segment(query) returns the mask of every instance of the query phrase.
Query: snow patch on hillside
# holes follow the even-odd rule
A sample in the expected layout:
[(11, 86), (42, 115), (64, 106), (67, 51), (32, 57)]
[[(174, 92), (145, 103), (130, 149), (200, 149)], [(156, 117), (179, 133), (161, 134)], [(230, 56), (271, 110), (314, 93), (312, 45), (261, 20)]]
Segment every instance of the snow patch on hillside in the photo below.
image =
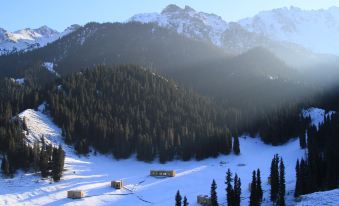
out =
[(25, 83), (25, 79), (23, 78), (13, 79), (15, 78), (10, 78), (11, 81), (17, 84), (22, 85)]
[(60, 77), (60, 76), (54, 69), (54, 63), (52, 62), (45, 62), (41, 65), (48, 70), (50, 72), (54, 74), (58, 77)]
[(304, 195), (300, 198), (300, 202), (297, 203), (296, 206), (338, 206), (339, 202), (339, 189), (336, 189), (334, 190), (322, 192), (316, 192), (311, 194), (305, 195)]
[(319, 127), (319, 125), (323, 123), (326, 116), (327, 117), (331, 117), (335, 112), (336, 111), (331, 111), (327, 112), (323, 109), (311, 107), (312, 108), (304, 109), (302, 112), (303, 117), (311, 117), (311, 121), (312, 125), (317, 127), (318, 129)]
[[(269, 185), (267, 181), (271, 159), (276, 152), (283, 157), (286, 165), (286, 181), (287, 201), (288, 205), (294, 204), (293, 191), (295, 183), (295, 175), (294, 168), (296, 160), (304, 155), (304, 151), (299, 148), (299, 141), (295, 139), (284, 145), (274, 146), (264, 144), (260, 139), (244, 136), (240, 138), (241, 155), (237, 156), (232, 154), (227, 156), (222, 155), (217, 158), (212, 158), (201, 161), (173, 161), (162, 165), (156, 161), (149, 163), (137, 161), (134, 156), (126, 160), (114, 160), (111, 156), (99, 155), (78, 156), (70, 146), (64, 144), (60, 128), (54, 124), (51, 118), (42, 112), (44, 106), (40, 106), (40, 111), (26, 110), (18, 116), (25, 119), (29, 133), (27, 137), (30, 142), (37, 140), (42, 136), (48, 141), (56, 145), (62, 145), (66, 153), (64, 176), (60, 182), (55, 183), (44, 180), (33, 174), (24, 174), (20, 173), (13, 179), (0, 179), (0, 205), (117, 205), (121, 206), (140, 205), (157, 205), (168, 206), (173, 205), (175, 192), (179, 189), (182, 195), (186, 195), (191, 205), (196, 205), (196, 196), (202, 194), (209, 194), (211, 181), (215, 179), (218, 185), (218, 195), (220, 203), (225, 203), (225, 187), (224, 183), (226, 170), (230, 168), (239, 175), (242, 181), (242, 205), (248, 205), (249, 197), (248, 185), (251, 180), (251, 172), (257, 168), (261, 168), (265, 201), (262, 205), (272, 205), (269, 201)], [(177, 176), (172, 178), (154, 178), (149, 176), (150, 169), (172, 169), (177, 171)], [(86, 191), (86, 198), (79, 200), (66, 199), (66, 192), (73, 189), (80, 189)], [(110, 188), (110, 180), (124, 180), (127, 189), (117, 190)], [(143, 202), (142, 199), (151, 202), (151, 204)]]
[(54, 125), (51, 119), (42, 113), (44, 110), (45, 105), (43, 104), (38, 107), (40, 111), (36, 111), (31, 109), (28, 109), (18, 115), (21, 120), (25, 122), (28, 129), (27, 131), (24, 131), (27, 141), (30, 145), (34, 145), (32, 144), (37, 141), (40, 142), (43, 136), (45, 138), (45, 142), (49, 144), (51, 143), (55, 146), (58, 146), (61, 142), (62, 141), (60, 137), (61, 131), (60, 127), (59, 129), (55, 124)]

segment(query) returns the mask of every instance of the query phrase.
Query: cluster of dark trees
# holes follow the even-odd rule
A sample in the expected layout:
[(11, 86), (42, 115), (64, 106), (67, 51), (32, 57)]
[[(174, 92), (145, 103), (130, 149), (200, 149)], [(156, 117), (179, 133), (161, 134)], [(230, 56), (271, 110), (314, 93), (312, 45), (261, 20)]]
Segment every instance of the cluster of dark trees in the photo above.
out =
[(339, 166), (336, 164), (339, 160), (339, 140), (338, 136), (339, 132), (339, 115), (335, 113), (330, 116), (327, 116), (324, 121), (318, 128), (314, 126), (310, 127), (307, 131), (307, 156), (296, 163), (296, 176), (297, 178), (295, 190), (295, 196), (297, 196), (322, 190), (328, 190), (338, 188), (339, 182)]
[[(229, 168), (226, 174), (226, 182), (225, 180), (226, 188), (226, 197), (228, 206), (240, 206), (241, 200), (241, 180), (236, 173), (233, 179), (232, 173), (230, 169)], [(234, 183), (232, 186), (232, 182)]]
[(285, 178), (285, 168), (284, 163), (282, 157), (281, 159), (277, 153), (273, 158), (271, 163), (270, 174), (270, 181), (271, 185), (270, 196), (271, 201), (275, 204), (279, 206), (285, 206), (285, 195), (286, 191)]
[(258, 168), (256, 172), (255, 169), (252, 174), (252, 181), (250, 185), (250, 193), (251, 191), (250, 198), (250, 206), (260, 206), (263, 200), (263, 192), (261, 184), (261, 178), (260, 171)]
[(215, 157), (221, 154), (229, 154), (233, 148), (236, 154), (240, 153), (239, 141), (236, 134), (234, 148), (232, 142), (232, 136), (225, 120), (229, 114), (208, 98), (203, 97), (190, 90), (185, 90), (172, 81), (137, 66), (121, 66), (113, 69), (100, 66), (98, 68), (81, 72), (62, 79), (61, 83), (62, 87), (55, 87), (49, 91), (47, 101), (50, 112), (56, 122), (62, 127), (66, 142), (74, 145), (76, 150), (82, 154), (87, 153), (90, 146), (103, 153), (111, 153), (117, 158), (126, 158), (136, 152), (138, 160), (151, 161), (158, 156), (162, 163), (176, 158), (187, 160), (193, 158), (200, 159), (208, 157)]
[(183, 200), (182, 197), (179, 190), (178, 190), (175, 197), (175, 206), (188, 206), (189, 204), (187, 199), (185, 195)]
[(34, 90), (30, 88), (26, 88), (21, 85), (16, 84), (10, 79), (2, 79), (0, 82), (0, 152), (2, 155), (2, 171), (5, 176), (11, 176), (16, 170), (21, 169), (27, 171), (31, 167), (32, 159), (32, 148), (28, 146), (24, 139), (26, 139), (22, 129), (23, 125), (21, 121), (15, 115), (27, 107), (33, 106), (37, 103), (38, 95)]
[(55, 181), (60, 180), (64, 164), (64, 152), (61, 147), (59, 148), (53, 148), (53, 146), (35, 143), (33, 147), (27, 143), (25, 133), (28, 133), (27, 127), (24, 120), (20, 120), (17, 114), (27, 108), (34, 108), (39, 104), (42, 94), (36, 81), (32, 77), (35, 75), (31, 75), (34, 71), (27, 72), (27, 76), (24, 85), (17, 84), (11, 79), (4, 78), (0, 80), (0, 141), (1, 167), (3, 175), (8, 177), (11, 176), (19, 169), (26, 171), (33, 170), (36, 172), (41, 172), (42, 177), (52, 176)]
[(2, 146), (0, 150), (2, 154), (1, 170), (4, 176), (11, 177), (19, 168), (26, 172), (32, 170), (35, 172), (40, 172), (41, 176), (45, 178), (51, 176), (54, 181), (59, 181), (62, 175), (63, 170), (64, 166), (64, 157), (65, 159), (64, 151), (60, 145), (59, 148), (55, 148), (51, 145), (45, 144), (43, 139), (41, 145), (37, 142), (32, 146), (27, 143), (24, 136), (22, 126), (20, 126), (20, 122), (17, 120), (13, 120), (8, 127), (0, 127), (0, 131), (4, 138), (4, 140), (8, 140), (7, 144), (0, 144)]
[(17, 169), (22, 169), (26, 171), (30, 168), (32, 150), (27, 144), (24, 140), (24, 135), (21, 128), (18, 120), (13, 119), (11, 122), (0, 123), (0, 150), (2, 154), (2, 171), (5, 176), (9, 176), (13, 174)]
[(33, 163), (35, 163), (34, 168), (39, 168), (40, 173), (41, 171), (41, 176), (44, 178), (51, 176), (52, 177), (54, 181), (59, 181), (62, 175), (64, 167), (65, 153), (60, 144), (58, 148), (51, 145), (46, 144), (44, 139), (42, 136), (42, 141), (41, 145), (37, 144), (34, 144), (33, 150), (35, 154), (39, 154), (39, 156), (34, 160), (39, 160)]

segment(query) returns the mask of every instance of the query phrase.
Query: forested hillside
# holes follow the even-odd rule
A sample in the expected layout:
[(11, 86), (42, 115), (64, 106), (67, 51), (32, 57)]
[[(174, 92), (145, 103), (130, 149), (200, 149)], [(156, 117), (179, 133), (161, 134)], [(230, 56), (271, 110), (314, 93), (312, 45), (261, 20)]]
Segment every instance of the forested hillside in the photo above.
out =
[(139, 160), (150, 161), (159, 156), (161, 163), (178, 157), (185, 160), (193, 158), (201, 159), (211, 156), (216, 156), (220, 153), (230, 153), (232, 144), (231, 136), (227, 123), (233, 121), (232, 111), (223, 110), (209, 99), (201, 96), (192, 91), (184, 89), (163, 77), (137, 66), (122, 66), (112, 69), (98, 66), (96, 69), (88, 70), (70, 76), (61, 80), (59, 87), (54, 87), (48, 94), (47, 102), (51, 113), (57, 123), (62, 127), (67, 142), (74, 144), (79, 153), (87, 153), (92, 144), (99, 152), (108, 153), (113, 153), (116, 158), (126, 158), (136, 151)]

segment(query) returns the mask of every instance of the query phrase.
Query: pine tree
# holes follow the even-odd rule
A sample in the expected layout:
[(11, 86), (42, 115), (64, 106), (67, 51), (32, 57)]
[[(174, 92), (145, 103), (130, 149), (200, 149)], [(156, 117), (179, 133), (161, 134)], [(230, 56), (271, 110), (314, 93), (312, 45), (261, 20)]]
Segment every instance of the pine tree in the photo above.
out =
[(211, 190), (210, 194), (211, 198), (211, 206), (218, 206), (219, 204), (218, 205), (217, 195), (216, 188), (217, 190), (217, 185), (215, 181), (216, 180), (213, 180), (211, 186)]
[(41, 173), (41, 175), (44, 179), (45, 178), (49, 175), (48, 166), (48, 157), (45, 151), (43, 149), (40, 154), (39, 168)]
[(299, 140), (300, 146), (303, 150), (304, 149), (306, 148), (306, 135), (304, 131), (302, 131), (299, 136)]
[(300, 175), (299, 162), (299, 158), (296, 163), (296, 168), (295, 166), (296, 174), (296, 183), (295, 188), (294, 197), (298, 197), (300, 194), (301, 193), (300, 188), (301, 190), (300, 185)]
[(229, 129), (226, 129), (226, 143), (225, 148), (226, 146), (225, 150), (225, 154), (230, 154), (232, 149), (232, 138), (231, 133)]
[(271, 192), (270, 197), (272, 202), (276, 202), (279, 190), (279, 156), (276, 154), (272, 160), (270, 172), (271, 182)]
[(237, 134), (237, 132), (235, 136), (234, 135), (233, 148), (233, 152), (237, 155), (241, 154), (240, 153), (240, 147), (239, 138)]
[(225, 180), (226, 187), (227, 201), (227, 205), (229, 206), (233, 206), (234, 204), (234, 190), (232, 185), (233, 177), (232, 179), (232, 174), (230, 170), (231, 169), (228, 169), (226, 175), (226, 182)]
[(263, 192), (261, 184), (261, 178), (260, 169), (257, 169), (257, 179), (256, 190), (258, 198), (259, 205), (260, 205), (263, 199)]
[(59, 147), (60, 148), (53, 148), (52, 163), (52, 176), (54, 181), (59, 181), (62, 175), (63, 170), (64, 166), (64, 159), (65, 157), (64, 152), (60, 144)]
[(235, 174), (234, 183), (234, 206), (240, 206), (241, 202), (241, 179), (237, 176), (239, 175)]
[(175, 203), (176, 201), (175, 206), (181, 206), (182, 204), (181, 200), (182, 202), (182, 198), (180, 194), (180, 191), (178, 190), (175, 197)]
[[(285, 180), (285, 168), (284, 163), (282, 157), (280, 160), (280, 166), (279, 183), (279, 199), (280, 204), (284, 204), (285, 203), (284, 198), (285, 200), (285, 193), (286, 189)], [(282, 206), (284, 205), (279, 205)]]
[(277, 206), (285, 206), (286, 204), (285, 203), (285, 199), (283, 193), (282, 195), (282, 191), (279, 191), (279, 193), (277, 199)]
[(250, 206), (258, 206), (258, 204), (259, 200), (258, 202), (257, 186), (256, 174), (255, 169), (252, 174), (252, 181), (250, 186), (251, 190), (250, 197)]
[(3, 157), (2, 163), (1, 164), (1, 168), (2, 172), (4, 175), (5, 176), (9, 176), (10, 174), (10, 167), (9, 162), (7, 158), (8, 157)]
[(183, 206), (188, 206), (189, 204), (187, 199), (185, 195), (184, 197), (183, 204)]

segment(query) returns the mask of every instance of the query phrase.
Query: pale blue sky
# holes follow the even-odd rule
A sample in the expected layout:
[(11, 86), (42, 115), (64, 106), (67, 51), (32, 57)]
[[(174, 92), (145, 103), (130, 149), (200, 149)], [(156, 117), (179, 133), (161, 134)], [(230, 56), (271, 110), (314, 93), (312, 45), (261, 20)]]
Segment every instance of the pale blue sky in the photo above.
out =
[(60, 31), (72, 24), (84, 24), (91, 21), (102, 22), (108, 22), (125, 21), (134, 14), (148, 12), (159, 12), (167, 5), (173, 3), (181, 7), (188, 5), (199, 11), (217, 14), (227, 21), (235, 21), (242, 18), (254, 15), (260, 11), (283, 7), (288, 7), (292, 5), (304, 9), (314, 9), (327, 8), (331, 6), (339, 6), (339, 0), (28, 0), (1, 0), (0, 4), (1, 8), (0, 17), (0, 27), (10, 31), (14, 31), (23, 28), (35, 28), (44, 25), (54, 28)]

